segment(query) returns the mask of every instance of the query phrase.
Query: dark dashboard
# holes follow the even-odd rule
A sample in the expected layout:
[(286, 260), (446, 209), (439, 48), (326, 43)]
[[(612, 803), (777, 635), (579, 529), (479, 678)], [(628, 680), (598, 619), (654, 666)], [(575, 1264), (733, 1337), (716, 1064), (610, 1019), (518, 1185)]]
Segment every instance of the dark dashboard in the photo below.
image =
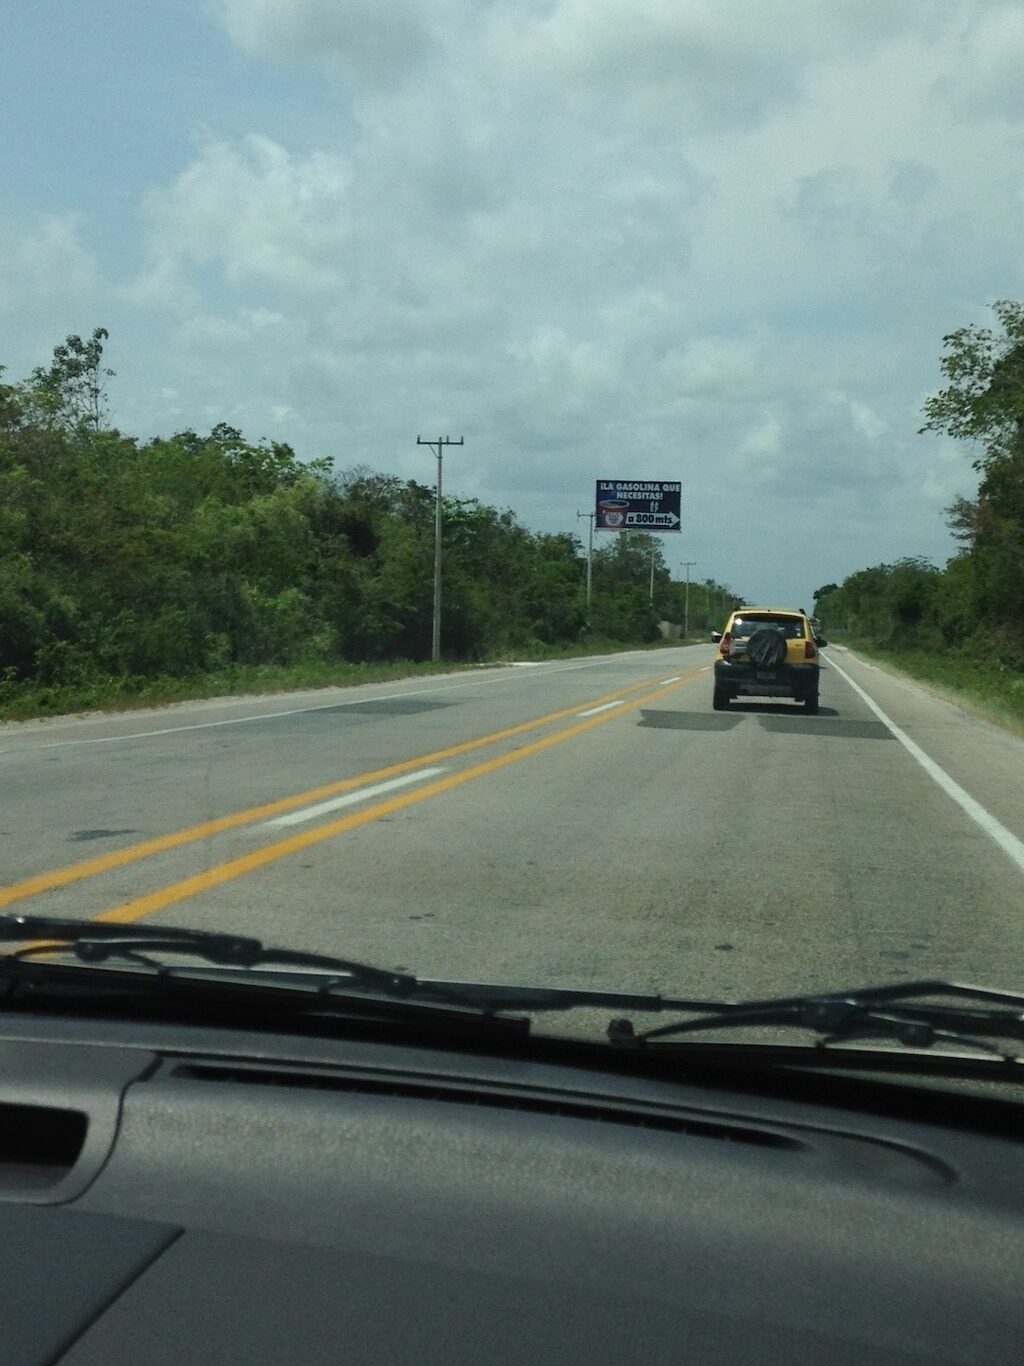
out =
[(1024, 1152), (1013, 1122), (960, 1124), (932, 1100), (890, 1085), (759, 1078), (599, 1070), (535, 1050), (525, 1057), (359, 1039), (343, 1040), (21, 1013), (0, 1027), (0, 1313), (3, 1363), (262, 1363), (501, 1362), (904, 1363), (1019, 1362), (1024, 1341)]

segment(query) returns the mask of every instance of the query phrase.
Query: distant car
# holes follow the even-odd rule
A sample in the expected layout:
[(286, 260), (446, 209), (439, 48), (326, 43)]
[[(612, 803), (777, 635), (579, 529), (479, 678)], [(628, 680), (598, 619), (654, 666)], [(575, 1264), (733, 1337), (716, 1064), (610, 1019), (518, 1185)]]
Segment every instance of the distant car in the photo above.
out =
[(725, 710), (731, 701), (739, 696), (788, 697), (802, 704), (808, 713), (816, 714), (819, 708), (820, 646), (827, 643), (816, 634), (809, 619), (802, 612), (767, 608), (745, 607), (732, 613), (722, 634), (718, 637), (719, 655), (714, 667), (713, 708)]

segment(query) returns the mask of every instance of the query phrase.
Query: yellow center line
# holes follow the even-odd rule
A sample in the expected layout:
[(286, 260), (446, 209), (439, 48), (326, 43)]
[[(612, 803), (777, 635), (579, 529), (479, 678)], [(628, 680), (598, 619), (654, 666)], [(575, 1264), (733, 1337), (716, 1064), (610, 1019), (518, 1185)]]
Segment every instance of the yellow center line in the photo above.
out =
[(110, 909), (93, 918), (99, 922), (129, 923), (143, 919), (169, 906), (210, 890), (301, 851), (531, 757), (597, 727), (620, 719), (623, 715), (668, 695), (698, 678), (700, 672), (628, 703), (614, 711), (595, 716), (510, 752), (325, 825), (282, 840)]
[(99, 875), (155, 855), (256, 822), (377, 781), (402, 774), (471, 752), (578, 714), (580, 709), (633, 693), (650, 686), (653, 680), (649, 679), (617, 690), (591, 702), (578, 702), (567, 708), (422, 756), (404, 761), (258, 806), (249, 808), (14, 883), (0, 889), (0, 910), (19, 901)]

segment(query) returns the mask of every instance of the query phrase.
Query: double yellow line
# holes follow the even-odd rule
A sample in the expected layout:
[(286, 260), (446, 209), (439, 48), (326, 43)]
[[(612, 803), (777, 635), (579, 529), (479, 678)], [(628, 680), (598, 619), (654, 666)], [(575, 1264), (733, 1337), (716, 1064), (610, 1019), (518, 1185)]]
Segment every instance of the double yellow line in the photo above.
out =
[[(706, 666), (639, 697), (584, 720), (547, 737), (324, 825), (286, 838), (103, 912), (94, 919), (120, 923), (135, 921), (293, 854), (532, 756), (667, 695), (700, 677)], [(226, 831), (305, 806), (329, 797), (469, 753), (635, 694), (652, 685), (649, 680), (586, 702), (403, 762), (219, 818), (0, 888), (0, 909), (21, 900), (89, 878)]]

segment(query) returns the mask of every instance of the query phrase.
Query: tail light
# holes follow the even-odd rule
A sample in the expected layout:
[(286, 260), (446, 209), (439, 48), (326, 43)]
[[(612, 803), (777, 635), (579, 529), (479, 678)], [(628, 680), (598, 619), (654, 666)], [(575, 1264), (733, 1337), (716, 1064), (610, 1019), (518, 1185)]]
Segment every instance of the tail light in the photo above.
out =
[(805, 660), (812, 660), (817, 658), (818, 651), (813, 641), (807, 640), (805, 643), (804, 656)]
[(722, 656), (728, 656), (731, 646), (731, 637), (730, 633), (724, 633), (721, 639), (720, 646), (720, 652)]

